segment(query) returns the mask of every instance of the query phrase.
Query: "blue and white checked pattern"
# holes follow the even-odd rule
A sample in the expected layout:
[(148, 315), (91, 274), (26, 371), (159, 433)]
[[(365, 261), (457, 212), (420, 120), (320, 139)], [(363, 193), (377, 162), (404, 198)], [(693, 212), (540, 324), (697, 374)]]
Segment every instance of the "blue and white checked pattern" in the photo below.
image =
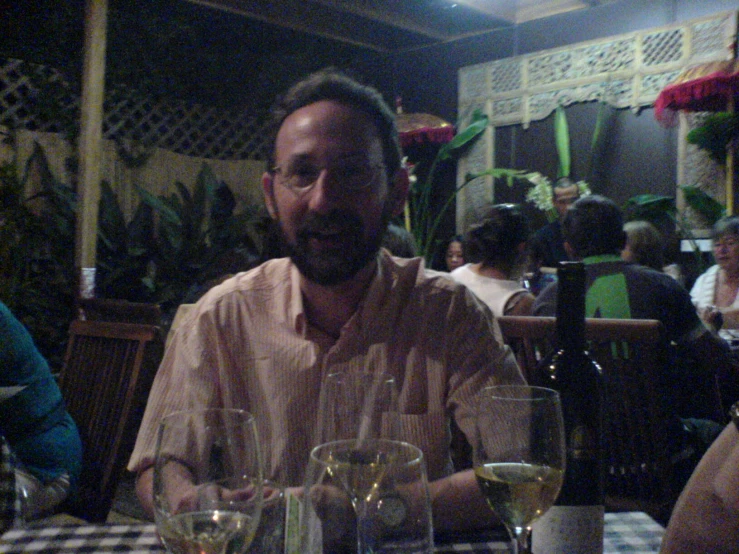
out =
[[(157, 538), (155, 526), (151, 524), (134, 525), (93, 525), (22, 529), (10, 530), (0, 538), (0, 553), (5, 554), (26, 552), (47, 553), (104, 553), (125, 552), (133, 554), (150, 554), (164, 551)], [(605, 554), (633, 553), (642, 554), (653, 554), (658, 552), (665, 529), (641, 512), (606, 513), (604, 549)], [(456, 544), (437, 547), (436, 552), (443, 553), (489, 554), (509, 551), (509, 546), (502, 541), (480, 544)]]

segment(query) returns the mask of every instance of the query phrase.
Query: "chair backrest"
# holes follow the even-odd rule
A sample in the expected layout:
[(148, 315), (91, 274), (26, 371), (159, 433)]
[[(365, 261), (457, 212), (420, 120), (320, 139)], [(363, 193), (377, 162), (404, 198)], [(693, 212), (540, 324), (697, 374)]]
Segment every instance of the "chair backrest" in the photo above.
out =
[(94, 298), (79, 298), (78, 303), (81, 313), (80, 319), (95, 321), (104, 321), (160, 325), (162, 316), (159, 304), (133, 302), (120, 299)]
[(83, 443), (83, 466), (78, 497), (64, 508), (66, 512), (90, 521), (106, 521), (123, 468), (131, 452), (143, 411), (143, 407), (154, 377), (154, 372), (145, 371), (143, 367), (146, 346), (158, 337), (158, 327), (151, 325), (77, 320), (70, 323), (68, 344), (64, 365), (60, 374), (60, 387), (70, 414), (78, 426)]
[[(604, 424), (607, 503), (617, 507), (622, 506), (647, 512), (660, 519), (672, 509), (678, 491), (673, 490), (668, 442), (674, 422), (660, 398), (659, 375), (667, 361), (666, 342), (662, 323), (656, 320), (586, 319), (586, 335), (590, 355), (601, 367), (604, 379)], [(530, 381), (536, 382), (534, 371), (538, 363), (553, 347), (557, 322), (553, 317), (505, 316), (498, 319), (505, 342), (514, 350), (522, 370)]]

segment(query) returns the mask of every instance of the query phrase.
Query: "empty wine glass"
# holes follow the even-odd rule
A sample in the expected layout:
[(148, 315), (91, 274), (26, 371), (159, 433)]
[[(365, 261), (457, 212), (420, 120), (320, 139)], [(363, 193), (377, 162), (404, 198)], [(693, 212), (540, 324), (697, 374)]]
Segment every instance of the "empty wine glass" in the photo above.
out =
[(360, 445), (356, 438), (326, 443), (314, 448), (311, 453), (306, 482), (304, 516), (309, 523), (304, 541), (304, 552), (356, 552), (363, 554), (386, 552), (429, 553), (433, 550), (432, 517), (424, 459), (419, 448), (404, 442), (381, 439), (366, 440)]
[(177, 554), (237, 554), (245, 552), (251, 543), (260, 518), (263, 499), (263, 483), (262, 466), (254, 418), (247, 411), (232, 409), (212, 409), (210, 410), (177, 412), (163, 418), (158, 431), (154, 470), (154, 501), (157, 530), (168, 551)]
[(319, 430), (314, 445), (344, 439), (357, 439), (361, 440), (381, 438), (394, 440), (399, 438), (400, 428), (397, 393), (394, 378), (386, 373), (354, 372), (356, 373), (333, 373), (326, 376), (322, 386), (319, 403)]
[(496, 386), (483, 389), (478, 407), (475, 443), (473, 447), (474, 471), (481, 490), (489, 505), (504, 524), (516, 543), (518, 554), (530, 554), (531, 525), (551, 507), (560, 491), (564, 477), (565, 463), (564, 427), (559, 394), (553, 390), (539, 387), (521, 386)]

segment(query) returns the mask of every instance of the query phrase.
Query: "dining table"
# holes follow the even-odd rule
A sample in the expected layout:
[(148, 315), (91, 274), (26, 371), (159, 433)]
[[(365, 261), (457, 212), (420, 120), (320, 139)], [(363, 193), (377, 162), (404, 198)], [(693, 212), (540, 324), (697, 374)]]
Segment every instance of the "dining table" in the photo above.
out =
[[(134, 554), (145, 554), (165, 552), (157, 536), (155, 525), (150, 523), (129, 524), (101, 524), (67, 525), (11, 529), (0, 537), (0, 553), (34, 552), (39, 554), (54, 553), (111, 553), (124, 552)], [(651, 554), (658, 552), (665, 529), (644, 512), (616, 512), (605, 514), (604, 545), (604, 554), (630, 553)], [(463, 552), (469, 554), (483, 554), (511, 551), (511, 542), (499, 538), (483, 542), (466, 542), (458, 538), (452, 543), (437, 543), (435, 553)]]

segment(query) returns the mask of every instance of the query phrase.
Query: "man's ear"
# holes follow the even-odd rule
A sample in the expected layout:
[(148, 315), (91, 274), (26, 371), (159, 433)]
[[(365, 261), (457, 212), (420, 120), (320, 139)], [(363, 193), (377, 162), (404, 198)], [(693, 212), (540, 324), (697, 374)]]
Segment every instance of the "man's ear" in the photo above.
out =
[(405, 168), (401, 168), (396, 171), (388, 192), (391, 205), (391, 212), (393, 216), (397, 216), (403, 213), (406, 204), (409, 191), (409, 178), (407, 170)]
[(277, 219), (277, 211), (274, 193), (274, 176), (268, 172), (264, 172), (261, 181), (265, 204), (269, 214), (273, 219)]

